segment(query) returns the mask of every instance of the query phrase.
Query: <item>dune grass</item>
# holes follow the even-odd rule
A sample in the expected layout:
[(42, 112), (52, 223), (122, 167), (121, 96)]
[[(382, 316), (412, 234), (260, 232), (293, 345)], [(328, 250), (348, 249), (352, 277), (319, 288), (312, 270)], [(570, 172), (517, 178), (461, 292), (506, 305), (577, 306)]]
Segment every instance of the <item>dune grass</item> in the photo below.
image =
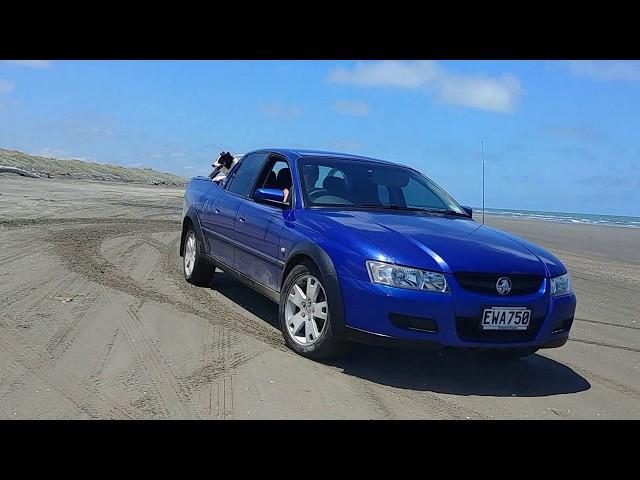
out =
[(79, 160), (64, 160), (31, 155), (22, 152), (0, 148), (0, 165), (20, 168), (28, 171), (37, 173), (45, 177), (56, 177), (95, 180), (153, 184), (185, 185), (188, 179), (172, 174), (159, 172), (149, 168), (137, 168), (83, 161)]

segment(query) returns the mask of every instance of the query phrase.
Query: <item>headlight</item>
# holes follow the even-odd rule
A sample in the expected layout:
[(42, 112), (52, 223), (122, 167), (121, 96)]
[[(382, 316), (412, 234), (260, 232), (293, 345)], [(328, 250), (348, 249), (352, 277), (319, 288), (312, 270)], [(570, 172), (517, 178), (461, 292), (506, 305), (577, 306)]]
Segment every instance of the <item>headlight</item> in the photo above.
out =
[(571, 280), (568, 272), (564, 274), (550, 279), (551, 281), (551, 296), (560, 296), (569, 294), (573, 293), (571, 284)]
[(449, 290), (445, 276), (440, 273), (423, 270), (375, 261), (367, 261), (366, 263), (370, 278), (372, 282), (396, 287), (420, 290), (424, 290), (440, 292), (448, 292)]

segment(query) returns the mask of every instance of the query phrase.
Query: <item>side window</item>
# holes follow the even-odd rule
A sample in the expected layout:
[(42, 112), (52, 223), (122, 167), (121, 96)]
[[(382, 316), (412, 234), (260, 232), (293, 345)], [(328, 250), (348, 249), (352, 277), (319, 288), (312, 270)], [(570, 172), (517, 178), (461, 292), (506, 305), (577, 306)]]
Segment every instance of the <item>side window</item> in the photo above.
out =
[(249, 155), (242, 160), (230, 183), (227, 187), (229, 191), (242, 196), (248, 196), (253, 186), (265, 160), (267, 155), (266, 153), (255, 153)]
[(277, 158), (272, 158), (268, 163), (261, 176), (256, 188), (269, 188), (282, 190), (285, 195), (285, 202), (291, 204), (292, 194), (292, 179), (290, 169), (288, 164), (285, 160)]
[(278, 188), (278, 184), (277, 180), (279, 175), (282, 177), (287, 172), (280, 174), (283, 169), (289, 169), (288, 165), (286, 161), (277, 159), (279, 160), (273, 160), (268, 163), (266, 168), (256, 188)]

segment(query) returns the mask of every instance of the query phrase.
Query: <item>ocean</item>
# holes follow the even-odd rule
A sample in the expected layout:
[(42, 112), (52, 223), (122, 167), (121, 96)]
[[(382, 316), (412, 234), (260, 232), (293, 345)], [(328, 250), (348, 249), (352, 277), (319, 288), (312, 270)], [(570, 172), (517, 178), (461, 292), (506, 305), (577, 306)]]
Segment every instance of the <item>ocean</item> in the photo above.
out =
[[(640, 228), (640, 217), (575, 213), (519, 210), (511, 209), (500, 209), (486, 208), (485, 213), (487, 214), (518, 218), (531, 219), (564, 223), (582, 224), (589, 225), (600, 225), (627, 228)], [(474, 217), (481, 216), (481, 208), (474, 208)]]

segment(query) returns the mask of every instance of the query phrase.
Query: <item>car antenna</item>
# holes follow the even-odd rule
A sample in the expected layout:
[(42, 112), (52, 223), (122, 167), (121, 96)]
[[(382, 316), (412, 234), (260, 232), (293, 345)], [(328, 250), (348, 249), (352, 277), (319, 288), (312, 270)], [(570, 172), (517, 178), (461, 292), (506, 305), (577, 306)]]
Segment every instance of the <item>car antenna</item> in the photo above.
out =
[(484, 226), (485, 220), (485, 167), (484, 146), (484, 142), (483, 139), (481, 144), (482, 146), (482, 223)]

